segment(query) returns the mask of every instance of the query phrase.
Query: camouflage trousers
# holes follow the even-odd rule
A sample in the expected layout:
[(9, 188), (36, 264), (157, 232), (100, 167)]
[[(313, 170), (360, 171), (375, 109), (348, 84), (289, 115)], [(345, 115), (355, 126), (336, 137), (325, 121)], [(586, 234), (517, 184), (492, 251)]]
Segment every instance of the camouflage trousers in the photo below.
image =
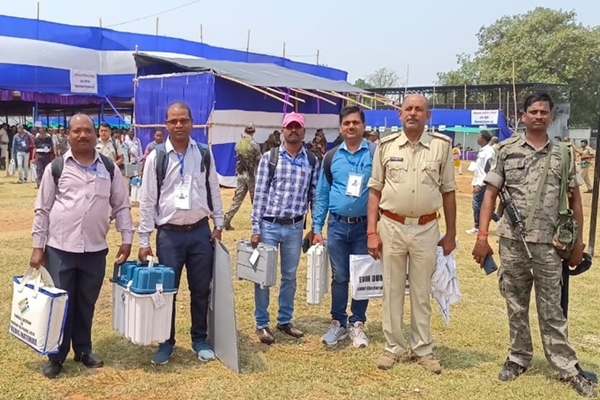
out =
[(241, 174), (236, 176), (237, 180), (237, 186), (234, 195), (233, 201), (229, 211), (225, 214), (224, 219), (224, 224), (229, 225), (237, 212), (241, 206), (245, 198), (247, 193), (250, 192), (250, 198), (251, 204), (253, 201), (255, 185), (255, 181), (254, 177), (247, 174)]
[(533, 348), (529, 320), (529, 306), (532, 286), (535, 286), (535, 298), (543, 347), (546, 358), (552, 367), (558, 371), (560, 378), (568, 378), (578, 374), (576, 367), (578, 361), (574, 350), (568, 341), (567, 322), (561, 306), (562, 262), (552, 244), (534, 243), (528, 244), (534, 259), (529, 260), (521, 242), (501, 237), (499, 249), (501, 265), (499, 272), (499, 285), (500, 293), (506, 300), (509, 323), (511, 345), (508, 354), (508, 360), (527, 368), (533, 356)]

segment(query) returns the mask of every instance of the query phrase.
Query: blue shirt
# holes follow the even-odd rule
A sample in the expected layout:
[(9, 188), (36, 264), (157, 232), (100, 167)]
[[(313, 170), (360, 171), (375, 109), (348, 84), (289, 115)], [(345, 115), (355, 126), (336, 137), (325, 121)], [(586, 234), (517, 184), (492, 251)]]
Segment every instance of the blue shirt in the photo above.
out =
[(264, 217), (285, 218), (293, 218), (307, 214), (309, 202), (314, 205), (318, 174), (318, 161), (314, 168), (313, 174), (306, 151), (303, 147), (294, 158), (281, 144), (279, 148), (279, 157), (272, 183), (269, 180), (269, 170), (270, 152), (264, 153), (260, 160), (256, 175), (256, 181), (254, 199), (251, 217), (252, 227), (252, 234), (260, 234), (260, 223)]
[[(363, 140), (360, 147), (352, 154), (346, 149), (346, 144), (342, 143), (333, 157), (331, 164), (332, 185), (329, 184), (322, 168), (318, 182), (316, 200), (313, 217), (313, 225), (314, 233), (321, 233), (328, 211), (346, 217), (359, 217), (367, 215), (368, 191), (367, 185), (372, 169), (372, 160), (368, 142)], [(350, 173), (362, 176), (362, 184), (359, 198), (347, 194), (347, 185)]]

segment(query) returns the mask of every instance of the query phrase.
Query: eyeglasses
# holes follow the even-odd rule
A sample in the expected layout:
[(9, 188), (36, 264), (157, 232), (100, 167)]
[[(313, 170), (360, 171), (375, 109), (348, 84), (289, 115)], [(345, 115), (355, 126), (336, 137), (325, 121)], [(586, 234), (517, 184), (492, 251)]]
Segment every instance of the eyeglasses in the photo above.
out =
[(186, 125), (190, 123), (191, 123), (191, 119), (187, 118), (183, 118), (179, 119), (171, 119), (166, 121), (166, 123), (167, 125), (176, 126), (177, 124)]

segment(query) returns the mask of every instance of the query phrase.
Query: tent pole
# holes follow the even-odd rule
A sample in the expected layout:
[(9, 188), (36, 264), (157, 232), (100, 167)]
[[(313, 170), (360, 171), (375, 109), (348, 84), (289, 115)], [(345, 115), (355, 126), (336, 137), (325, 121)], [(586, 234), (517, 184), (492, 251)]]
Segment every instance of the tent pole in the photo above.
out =
[(269, 92), (252, 85), (249, 84), (237, 79), (229, 77), (225, 75), (217, 75), (222, 78), (252, 89), (268, 96), (292, 107), (294, 107), (294, 105), (288, 101), (284, 99), (278, 97), (273, 94), (269, 93)]
[(125, 119), (124, 118), (118, 111), (110, 101), (107, 96), (104, 96), (104, 98), (108, 104), (112, 109), (115, 114), (125, 123), (126, 123)]
[[(590, 223), (588, 243), (588, 252), (593, 258), (594, 254), (597, 223), (598, 207), (600, 192), (599, 194), (600, 186), (600, 153), (598, 147), (600, 136), (597, 136), (596, 141), (594, 172), (593, 190), (592, 194)], [(600, 109), (599, 107), (598, 126), (600, 132)]]
[[(272, 92), (275, 93), (283, 95), (286, 95), (286, 93), (277, 88), (265, 87), (264, 88), (264, 89)], [(299, 102), (305, 103), (305, 100), (301, 98), (292, 95), (288, 95), (288, 97), (297, 101), (301, 101)]]
[(369, 109), (373, 109), (370, 107), (358, 101), (351, 98), (332, 91), (330, 91), (314, 90), (320, 93), (327, 94), (348, 101), (350, 101), (357, 104)]
[(291, 88), (294, 91), (298, 93), (304, 94), (308, 96), (313, 97), (320, 100), (324, 101), (330, 104), (335, 106), (336, 104), (337, 103), (333, 101), (324, 97), (320, 96), (309, 91), (303, 89)]

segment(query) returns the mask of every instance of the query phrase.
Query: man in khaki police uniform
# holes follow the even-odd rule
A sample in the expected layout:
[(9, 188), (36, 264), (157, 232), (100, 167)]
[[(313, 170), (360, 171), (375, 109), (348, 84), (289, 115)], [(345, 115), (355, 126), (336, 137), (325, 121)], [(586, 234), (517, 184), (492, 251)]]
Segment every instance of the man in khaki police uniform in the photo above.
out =
[[(386, 343), (385, 352), (376, 360), (379, 369), (389, 369), (407, 352), (409, 345), (418, 363), (433, 373), (441, 373), (441, 365), (432, 355), (433, 340), (430, 330), (430, 281), (436, 265), (438, 241), (446, 256), (456, 248), (456, 210), (455, 191), (457, 187), (454, 174), (451, 139), (438, 133), (424, 133), (424, 128), (430, 116), (427, 100), (422, 95), (411, 95), (404, 100), (400, 114), (403, 125), (403, 132), (382, 138), (374, 156), (372, 174), (369, 181), (368, 224), (367, 231), (369, 252), (376, 259), (382, 258), (384, 291), (382, 324)], [(407, 260), (409, 264), (409, 275), (411, 314), (410, 343), (405, 338), (402, 331), (402, 320), (407, 272)], [(446, 225), (446, 235), (440, 240), (437, 211), (443, 206)]]
[(580, 174), (586, 186), (586, 193), (592, 193), (593, 186), (590, 180), (589, 173), (590, 168), (592, 163), (594, 159), (595, 153), (589, 146), (588, 140), (584, 139), (581, 142), (581, 149), (573, 148), (580, 157)]

